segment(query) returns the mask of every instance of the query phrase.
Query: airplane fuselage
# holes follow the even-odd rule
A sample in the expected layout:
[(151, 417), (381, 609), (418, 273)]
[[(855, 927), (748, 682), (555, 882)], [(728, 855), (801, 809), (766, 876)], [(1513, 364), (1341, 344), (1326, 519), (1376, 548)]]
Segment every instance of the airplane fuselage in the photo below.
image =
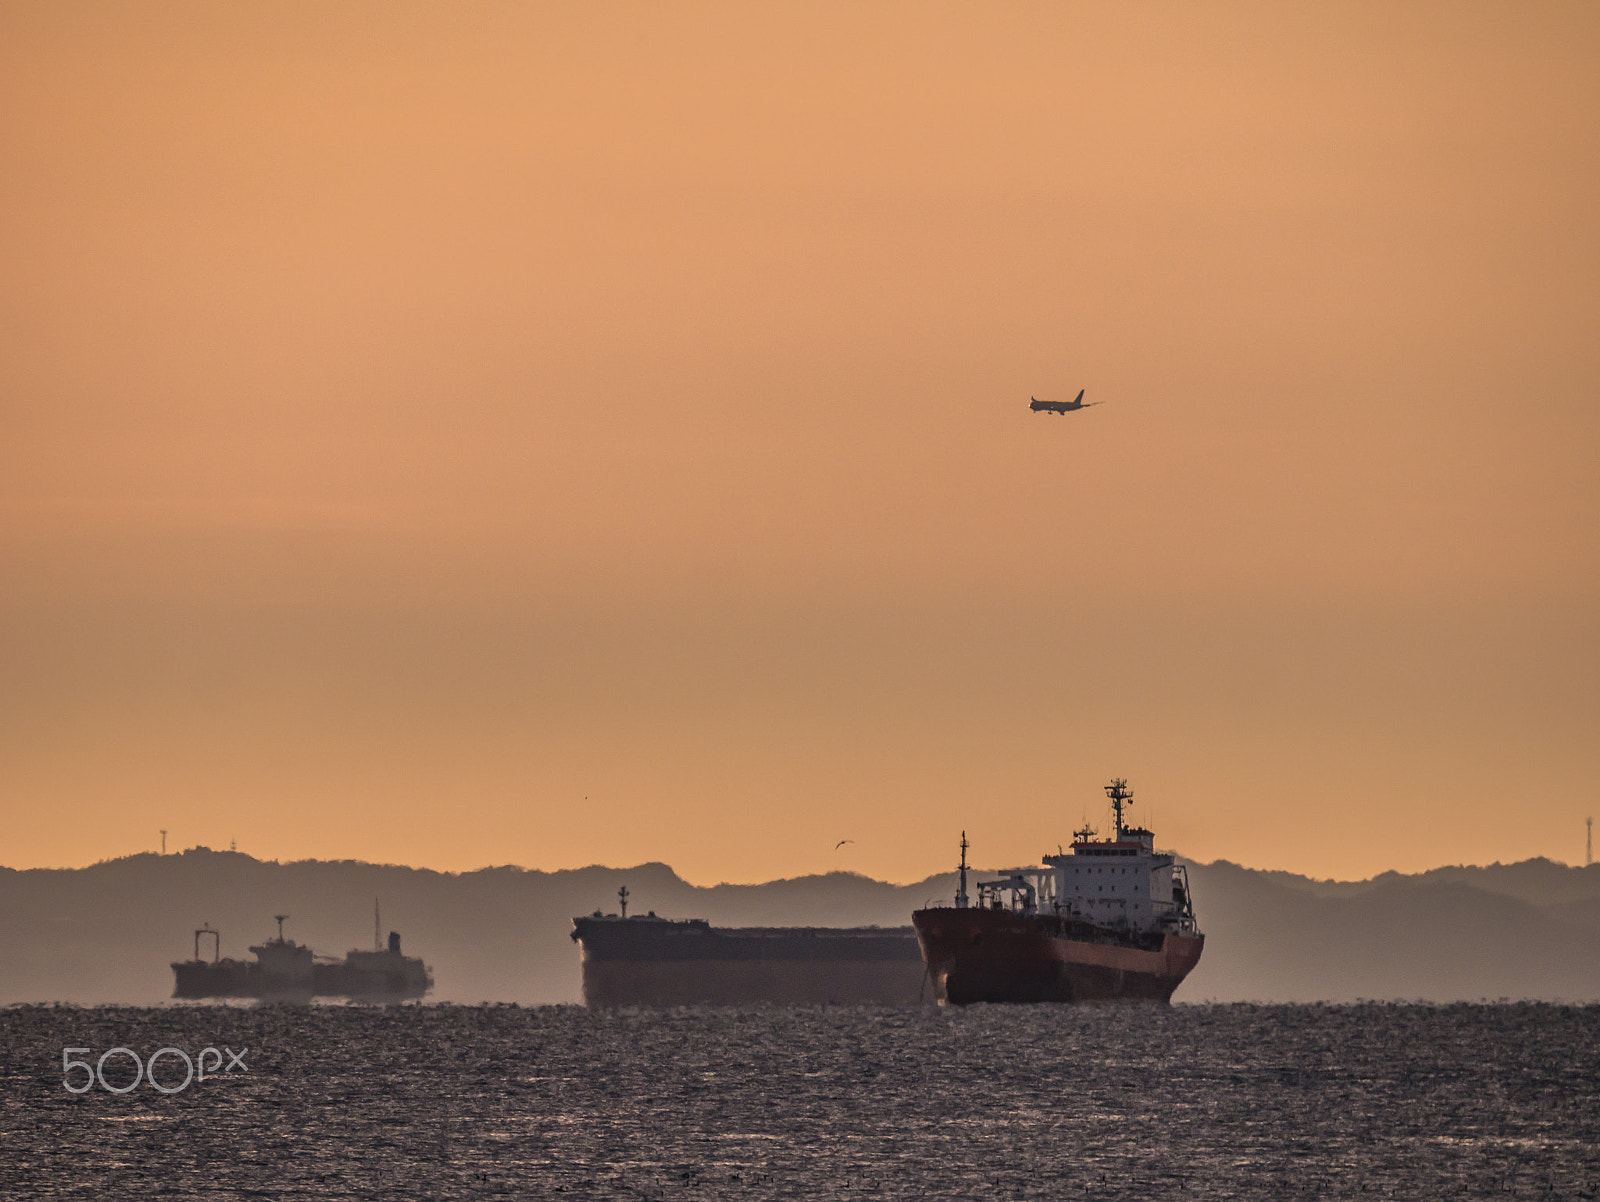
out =
[(1087, 389), (1080, 391), (1076, 398), (1070, 402), (1054, 401), (1041, 401), (1035, 398), (1030, 398), (1030, 410), (1051, 413), (1065, 413), (1087, 407), (1082, 400)]

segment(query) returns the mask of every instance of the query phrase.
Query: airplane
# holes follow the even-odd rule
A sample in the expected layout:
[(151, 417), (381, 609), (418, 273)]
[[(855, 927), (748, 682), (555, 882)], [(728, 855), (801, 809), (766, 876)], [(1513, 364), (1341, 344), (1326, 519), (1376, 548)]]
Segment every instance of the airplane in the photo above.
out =
[(1074, 400), (1070, 402), (1052, 401), (1043, 401), (1030, 397), (1030, 410), (1062, 414), (1088, 407), (1092, 407), (1102, 402), (1083, 403), (1083, 399), (1086, 389), (1079, 392)]

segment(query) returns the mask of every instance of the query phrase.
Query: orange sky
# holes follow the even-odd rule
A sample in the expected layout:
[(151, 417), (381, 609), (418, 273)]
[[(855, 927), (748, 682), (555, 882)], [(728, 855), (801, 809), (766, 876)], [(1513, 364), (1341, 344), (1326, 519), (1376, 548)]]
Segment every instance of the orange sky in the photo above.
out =
[[(667, 861), (698, 883), (843, 868), (904, 881), (950, 865), (963, 827), (983, 864), (1032, 860), (1102, 808), (1104, 780), (1126, 775), (1159, 841), (1193, 855), (1339, 877), (1540, 855), (1581, 861), (1584, 815), (1600, 810), (1600, 19), (1593, 5), (214, 5), (3, 4), (0, 31), (0, 864), (70, 866), (157, 845), (229, 844), (263, 857), (360, 857), (454, 869)], [(1029, 395), (1066, 399), (1083, 386), (1100, 406), (1062, 419), (1028, 412)]]

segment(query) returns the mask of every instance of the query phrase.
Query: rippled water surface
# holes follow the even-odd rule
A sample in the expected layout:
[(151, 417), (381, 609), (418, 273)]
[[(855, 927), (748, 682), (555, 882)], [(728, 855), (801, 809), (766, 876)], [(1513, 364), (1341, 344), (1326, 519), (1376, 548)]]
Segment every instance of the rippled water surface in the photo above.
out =
[[(0, 1010), (0, 1184), (6, 1197), (506, 1197), (725, 1198), (829, 1195), (897, 1198), (1600, 1197), (1600, 1007), (1470, 1006), (975, 1007), (967, 1010), (769, 1009), (593, 1013), (566, 1007), (20, 1009)], [(248, 1049), (245, 1065), (164, 1096), (142, 1082), (126, 1094), (63, 1088), (63, 1048), (92, 1063), (113, 1046), (148, 1054), (164, 1047)], [(118, 1088), (134, 1080), (133, 1061), (119, 1053), (105, 1062), (105, 1083)], [(171, 1089), (184, 1079), (183, 1062), (169, 1053), (156, 1064), (157, 1081)]]

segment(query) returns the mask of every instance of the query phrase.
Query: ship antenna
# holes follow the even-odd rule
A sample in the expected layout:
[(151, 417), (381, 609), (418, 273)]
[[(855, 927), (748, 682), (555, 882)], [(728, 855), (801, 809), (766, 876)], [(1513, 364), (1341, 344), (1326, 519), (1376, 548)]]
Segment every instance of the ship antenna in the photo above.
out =
[(1131, 806), (1133, 795), (1127, 787), (1127, 781), (1122, 778), (1114, 778), (1112, 782), (1104, 788), (1110, 800), (1114, 811), (1115, 831), (1116, 840), (1121, 841), (1123, 834), (1123, 810), (1125, 806)]
[(621, 910), (621, 917), (625, 919), (627, 916), (627, 898), (629, 894), (626, 885), (619, 888), (618, 894)]
[(284, 914), (274, 915), (278, 925), (278, 943), (284, 942), (283, 931), (283, 923), (289, 915)]
[(967, 852), (969, 844), (964, 830), (963, 830), (960, 843), (961, 857), (959, 868), (959, 882), (955, 902), (957, 908), (967, 908), (969, 903), (967, 888)]

